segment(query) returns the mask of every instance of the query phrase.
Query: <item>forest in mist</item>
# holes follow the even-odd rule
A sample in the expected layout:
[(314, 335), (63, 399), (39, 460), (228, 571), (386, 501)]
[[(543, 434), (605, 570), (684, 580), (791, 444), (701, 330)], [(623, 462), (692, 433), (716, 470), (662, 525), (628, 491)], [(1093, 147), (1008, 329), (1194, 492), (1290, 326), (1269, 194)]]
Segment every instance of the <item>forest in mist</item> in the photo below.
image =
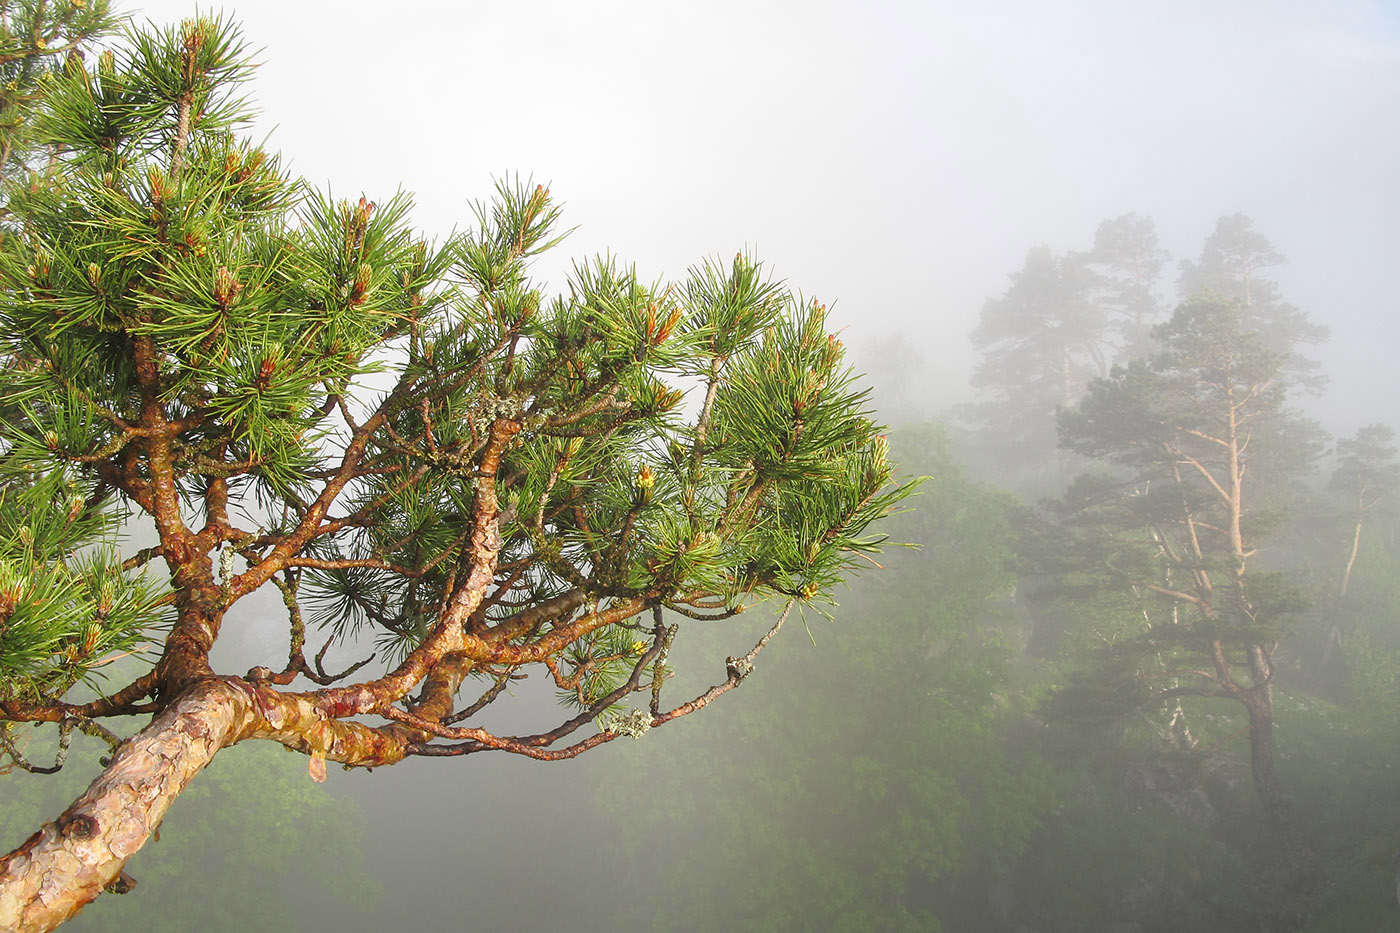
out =
[[(944, 410), (920, 392), (919, 347), (891, 338), (868, 377), (903, 473), (928, 477), (907, 509), (887, 524), (893, 547), (845, 594), (832, 619), (810, 611), (739, 692), (693, 722), (571, 762), (474, 761), (465, 769), (425, 760), (310, 785), (300, 758), (254, 744), (220, 757), (177, 804), (161, 838), (138, 857), (142, 887), (78, 916), (72, 929), (366, 929), (455, 923), (465, 902), (478, 929), (1190, 930), (1355, 930), (1387, 928), (1396, 912), (1394, 864), (1400, 841), (1400, 634), (1396, 630), (1400, 465), (1390, 428), (1377, 423), (1340, 437), (1301, 413), (1306, 400), (1326, 393), (1326, 375), (1310, 354), (1328, 335), (1275, 284), (1281, 257), (1247, 216), (1224, 215), (1192, 260), (1170, 265), (1146, 216), (1105, 219), (1086, 252), (1034, 248), (985, 306), (970, 339), (979, 356), (972, 402)], [(81, 737), (61, 776), (7, 776), (2, 842), (14, 843), (83, 787), (94, 756)], [(677, 675), (701, 689), (715, 674), (685, 660), (753, 641), (767, 618), (688, 629), (675, 645)], [(511, 687), (525, 713), (554, 705), (547, 685), (527, 679)], [(223, 658), (260, 657), (252, 635)]]
[[(63, 930), (771, 930), (1053, 933), (1346, 933), (1400, 928), (1400, 347), (1394, 291), (1400, 28), (1389, 4), (1002, 2), (435, 3), (308, 5), (252, 0), (194, 25), (185, 0), (150, 0), (141, 11), (89, 0), (0, 2), (0, 116), (0, 144), (0, 649), (0, 855), (30, 841), (108, 769), (116, 748), (173, 699), (147, 676), (190, 604), (164, 542), (185, 540), (214, 620), (172, 686), (234, 683), (257, 701), (337, 698), (285, 731), (267, 714), (193, 778), (145, 845), (121, 865), (135, 889), (96, 897)], [(110, 588), (92, 587), (93, 638), (12, 624), (24, 574), (41, 577), (26, 499), (50, 480), (55, 527), (111, 520)], [(386, 682), (444, 626), (460, 567), (477, 569), (482, 607), (457, 629), (502, 636), (490, 657), (443, 649), (405, 685), (332, 717), (367, 657)], [(312, 742), (329, 723), (402, 744), (371, 763), (380, 746)], [(566, 642), (558, 634), (625, 601), (647, 608)], [(51, 547), (60, 571), (107, 546), (93, 536)], [(61, 19), (51, 36), (10, 29), (16, 13)], [(76, 727), (94, 705), (112, 726), (106, 742)], [(126, 351), (147, 337), (168, 346), (160, 366)], [(486, 448), (508, 494), (481, 493)], [(441, 710), (419, 720), (440, 662)], [(161, 429), (188, 447), (152, 461)], [(711, 402), (727, 391), (724, 431), (710, 427)], [(546, 603), (561, 615), (514, 627)]]

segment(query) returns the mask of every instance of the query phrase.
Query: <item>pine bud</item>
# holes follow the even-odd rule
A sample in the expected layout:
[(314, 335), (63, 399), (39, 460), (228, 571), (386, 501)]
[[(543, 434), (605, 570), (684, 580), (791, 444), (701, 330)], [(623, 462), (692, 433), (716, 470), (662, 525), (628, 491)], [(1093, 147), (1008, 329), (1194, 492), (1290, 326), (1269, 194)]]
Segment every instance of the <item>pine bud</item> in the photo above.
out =
[(231, 305), (243, 286), (225, 267), (221, 266), (216, 270), (213, 291), (213, 296), (217, 304), (222, 308), (226, 309)]
[(181, 27), (183, 44), (187, 53), (193, 54), (203, 47), (206, 40), (206, 34), (207, 20), (201, 19), (187, 19), (182, 22)]
[(352, 307), (361, 305), (369, 288), (372, 273), (371, 266), (362, 263), (357, 269), (355, 277), (350, 290), (349, 303)]

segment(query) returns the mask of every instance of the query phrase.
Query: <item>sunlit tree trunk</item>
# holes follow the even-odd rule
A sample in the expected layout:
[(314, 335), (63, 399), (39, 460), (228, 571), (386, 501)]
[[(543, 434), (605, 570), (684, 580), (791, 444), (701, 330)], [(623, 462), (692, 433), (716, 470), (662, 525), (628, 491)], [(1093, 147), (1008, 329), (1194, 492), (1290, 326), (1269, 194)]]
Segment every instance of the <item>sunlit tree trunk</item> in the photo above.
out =
[(127, 859), (142, 847), (163, 820), (172, 802), (220, 749), (236, 740), (252, 719), (248, 695), (228, 684), (211, 678), (168, 707), (144, 729), (122, 745), (90, 788), (56, 819), (45, 824), (17, 849), (0, 860), (0, 930), (25, 932), (50, 930), (74, 915), (117, 880)]
[(1359, 551), (1364, 519), (1364, 514), (1367, 507), (1365, 500), (1365, 487), (1364, 482), (1358, 492), (1357, 500), (1356, 517), (1352, 545), (1345, 566), (1339, 592), (1339, 596), (1344, 599), (1348, 593), (1350, 579)]

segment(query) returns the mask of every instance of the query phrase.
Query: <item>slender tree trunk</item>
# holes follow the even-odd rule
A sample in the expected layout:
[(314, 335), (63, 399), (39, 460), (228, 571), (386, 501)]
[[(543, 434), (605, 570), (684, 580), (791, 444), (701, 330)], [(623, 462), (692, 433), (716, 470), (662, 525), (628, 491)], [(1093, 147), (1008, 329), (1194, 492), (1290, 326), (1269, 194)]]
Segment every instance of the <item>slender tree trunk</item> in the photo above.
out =
[(45, 824), (15, 851), (0, 859), (0, 931), (49, 931), (74, 915), (116, 881), (127, 859), (142, 847), (159, 825), (175, 798), (220, 749), (236, 741), (255, 715), (249, 695), (220, 680), (204, 680), (157, 715), (149, 725), (119, 747), (108, 766), (82, 795), (54, 821)]
[(1348, 591), (1350, 577), (1359, 552), (1359, 544), (1362, 531), (1363, 518), (1359, 510), (1358, 513), (1351, 550), (1345, 566), (1340, 588), (1340, 597), (1345, 598)]
[(1270, 829), (1277, 830), (1289, 822), (1289, 806), (1276, 774), (1273, 737), (1273, 719), (1272, 666), (1268, 651), (1261, 644), (1248, 645), (1247, 652), (1249, 658), (1252, 686), (1243, 692), (1242, 698), (1250, 718), (1251, 769), (1254, 785)]
[(1277, 830), (1290, 825), (1288, 800), (1277, 777), (1273, 736), (1273, 719), (1272, 698), (1250, 691), (1250, 698), (1245, 704), (1248, 711), (1250, 723), (1251, 773), (1256, 793), (1264, 812), (1266, 821), (1271, 830)]
[[(1267, 683), (1250, 688), (1245, 694), (1244, 702), (1250, 718), (1251, 769), (1253, 783), (1265, 817), (1264, 831), (1261, 838), (1264, 848), (1264, 857), (1279, 884), (1294, 890), (1306, 889), (1320, 881), (1320, 862), (1317, 854), (1299, 835), (1292, 816), (1291, 804), (1277, 776), (1273, 735), (1273, 700), (1271, 686)], [(1256, 646), (1251, 646), (1251, 652), (1263, 650)]]

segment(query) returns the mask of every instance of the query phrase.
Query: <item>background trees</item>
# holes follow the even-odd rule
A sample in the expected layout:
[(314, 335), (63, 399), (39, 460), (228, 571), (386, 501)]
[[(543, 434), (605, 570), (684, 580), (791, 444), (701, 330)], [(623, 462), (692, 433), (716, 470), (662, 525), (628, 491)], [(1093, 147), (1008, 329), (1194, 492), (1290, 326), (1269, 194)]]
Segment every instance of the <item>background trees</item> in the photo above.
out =
[(1048, 428), (1056, 407), (1071, 404), (1090, 380), (1106, 374), (1111, 359), (1105, 339), (1107, 315), (1090, 301), (1092, 277), (1082, 255), (1055, 256), (1047, 247), (1031, 249), (1021, 270), (1011, 276), (1012, 283), (1003, 298), (988, 301), (972, 337), (974, 346), (983, 352), (983, 360), (973, 376), (973, 384), (991, 397), (980, 410), (985, 431), (1003, 457), (1015, 449), (1053, 450), (1053, 434)]
[(1352, 438), (1338, 440), (1336, 447), (1338, 462), (1331, 480), (1332, 488), (1347, 498), (1354, 523), (1351, 544), (1341, 575), (1339, 597), (1345, 600), (1350, 584), (1350, 578), (1360, 551), (1363, 530), (1369, 516), (1384, 504), (1400, 480), (1400, 466), (1396, 462), (1393, 430), (1383, 424), (1372, 424), (1359, 429)]
[[(1047, 247), (1033, 248), (1002, 298), (987, 300), (971, 338), (974, 348), (982, 354), (971, 381), (980, 398), (965, 410), (978, 432), (975, 448), (986, 452), (990, 467), (1012, 482), (1025, 482), (1051, 464), (1053, 473), (1065, 474), (1070, 467), (1058, 445), (1054, 429), (1055, 411), (1076, 403), (1092, 380), (1107, 376), (1112, 366), (1143, 352), (1161, 312), (1156, 291), (1166, 252), (1160, 248), (1152, 221), (1133, 213), (1100, 223), (1091, 251), (1056, 255)], [(1007, 475), (1008, 464), (1019, 465), (1015, 475)]]
[(1281, 355), (1295, 386), (1316, 391), (1324, 382), (1318, 373), (1319, 363), (1307, 356), (1308, 347), (1328, 339), (1327, 329), (1309, 319), (1308, 315), (1284, 300), (1276, 283), (1266, 277), (1266, 270), (1283, 264), (1284, 258), (1261, 233), (1254, 229), (1252, 220), (1243, 213), (1220, 217), (1212, 234), (1205, 240), (1199, 261), (1182, 261), (1178, 289), (1181, 298), (1205, 297), (1238, 303), (1254, 321), (1258, 333), (1268, 349)]
[[(1326, 452), (1326, 434), (1293, 406), (1326, 383), (1309, 350), (1327, 334), (1283, 298), (1269, 271), (1283, 259), (1244, 215), (1222, 217), (1196, 262), (1182, 263), (1179, 308), (1106, 377), (1088, 385), (1060, 415), (1061, 444), (1091, 468), (1072, 481), (1051, 482), (1051, 468), (1003, 472), (1030, 495), (1057, 494), (1023, 530), (1017, 594), (1032, 627), (1025, 689), (1046, 691), (1036, 714), (1045, 722), (1044, 753), (1062, 776), (1055, 820), (1046, 820), (1019, 862), (1019, 883), (1046, 896), (1041, 914), (1166, 929), (1196, 926), (1306, 928), (1309, 916), (1373, 916), (1383, 892), (1352, 915), (1314, 885), (1319, 869), (1381, 879), (1388, 869), (1381, 840), (1400, 841), (1394, 823), (1342, 830), (1346, 817), (1323, 802), (1329, 780), (1349, 788), (1370, 787), (1369, 772), (1384, 755), (1361, 750), (1395, 697), (1395, 658), (1387, 626), (1390, 585), (1373, 577), (1362, 605), (1336, 597), (1359, 527), (1380, 515), (1362, 504), (1371, 480), (1388, 490), (1388, 428), (1375, 425), (1338, 444), (1330, 495), (1312, 474)], [(1202, 848), (1224, 847), (1213, 877), (1232, 890), (1231, 912), (1205, 906), (1220, 898), (1198, 867)], [(1358, 741), (1332, 768), (1308, 756), (1336, 731)], [(1103, 881), (1086, 900), (1053, 902), (1069, 876)], [(1339, 855), (1348, 832), (1371, 840), (1373, 854), (1357, 860)], [(1099, 863), (1086, 853), (1095, 845), (1106, 853), (1135, 853), (1116, 883), (1117, 861)], [(1128, 218), (1100, 226), (1100, 242), (1116, 231), (1130, 243)], [(994, 445), (974, 430), (963, 438), (980, 465), (983, 445)], [(1389, 566), (1385, 531), (1372, 565)], [(1138, 252), (1161, 260), (1154, 242)]]
[(1153, 220), (1141, 215), (1129, 213), (1101, 222), (1095, 233), (1093, 246), (1086, 258), (1095, 275), (1095, 302), (1105, 309), (1114, 350), (1113, 359), (1119, 362), (1143, 356), (1152, 349), (1152, 329), (1161, 319), (1163, 311), (1158, 289), (1163, 267), (1171, 255), (1160, 245)]

